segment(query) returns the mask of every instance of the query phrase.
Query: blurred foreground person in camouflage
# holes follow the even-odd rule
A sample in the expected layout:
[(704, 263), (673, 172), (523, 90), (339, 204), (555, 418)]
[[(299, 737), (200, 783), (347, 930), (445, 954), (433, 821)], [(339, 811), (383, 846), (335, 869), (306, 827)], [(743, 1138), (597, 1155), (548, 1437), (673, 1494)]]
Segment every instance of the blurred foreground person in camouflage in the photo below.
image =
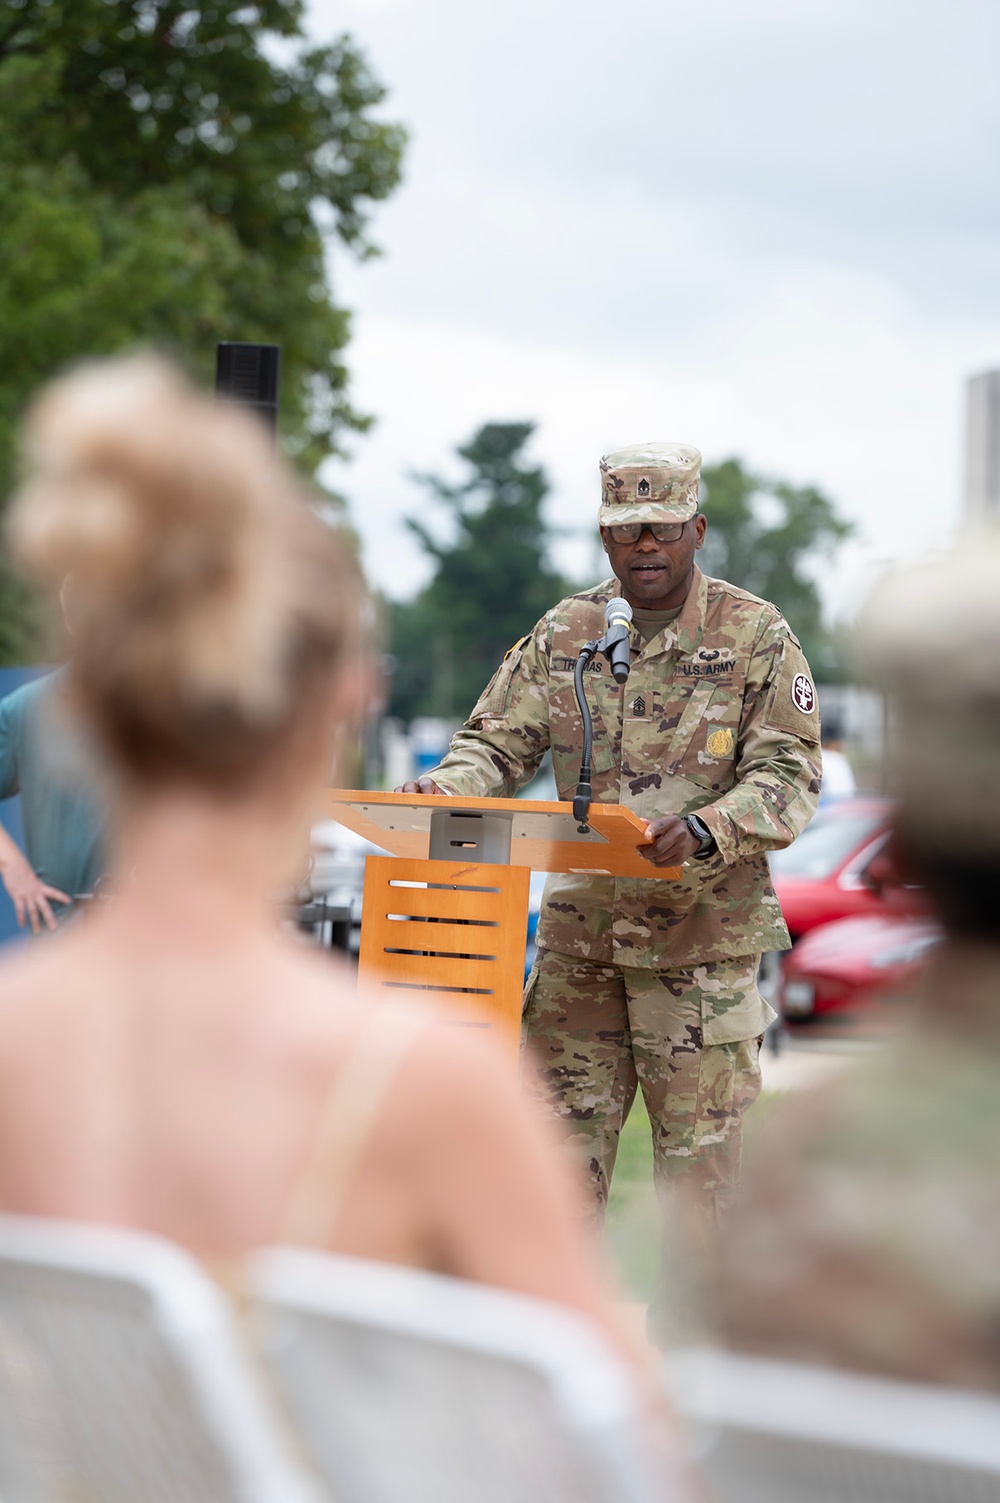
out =
[(1000, 738), (1000, 546), (994, 541), (969, 554), (909, 570), (879, 589), (862, 625), (860, 644), (863, 660), (889, 695), (893, 713), (891, 766), (899, 803), (894, 844), (899, 876), (925, 885), (941, 919), (945, 937), (917, 988), (906, 1032), (878, 1056), (804, 1102), (775, 1110), (749, 1163), (741, 1204), (731, 1220), (712, 1306), (724, 1316), (724, 1334), (733, 1345), (761, 1352), (961, 1386), (1000, 1390)]
[[(627, 806), (648, 821), (650, 879), (563, 875), (549, 877), (538, 932), (538, 957), (525, 992), (525, 1031), (542, 1067), (547, 1099), (589, 1161), (595, 1208), (605, 1207), (620, 1131), (640, 1084), (652, 1123), (657, 1182), (694, 1181), (701, 1202), (713, 1214), (733, 1190), (738, 1173), (742, 1114), (759, 1092), (758, 1047), (772, 1014), (755, 985), (760, 952), (788, 948), (788, 936), (769, 877), (767, 851), (788, 845), (814, 813), (820, 785), (819, 725), (815, 691), (798, 642), (775, 607), (727, 583), (704, 576), (694, 562), (707, 528), (698, 506), (699, 451), (668, 443), (612, 453), (602, 459), (601, 537), (616, 577), (558, 604), (512, 648), (439, 767), (404, 791), (509, 796), (531, 778), (550, 749), (560, 799), (571, 799), (579, 777), (583, 733), (572, 681), (581, 645), (603, 635), (605, 603), (621, 594), (633, 608), (630, 676), (620, 687), (601, 658), (591, 661), (586, 690), (594, 719), (593, 798)], [(680, 880), (658, 878), (655, 869), (683, 865)]]

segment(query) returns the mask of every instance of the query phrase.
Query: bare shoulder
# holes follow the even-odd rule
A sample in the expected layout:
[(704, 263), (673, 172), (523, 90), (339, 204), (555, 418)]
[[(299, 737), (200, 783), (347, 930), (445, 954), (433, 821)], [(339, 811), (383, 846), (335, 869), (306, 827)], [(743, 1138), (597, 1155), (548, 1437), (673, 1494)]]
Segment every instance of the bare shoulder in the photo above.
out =
[(89, 964), (89, 944), (75, 926), (14, 946), (0, 960), (0, 1074), (5, 1082), (24, 1079), (26, 1072), (47, 1068), (47, 1062), (74, 1057), (74, 1052), (83, 1046), (92, 1024), (95, 1000), (100, 998), (102, 983), (100, 974)]
[(358, 1006), (358, 984), (356, 967), (346, 956), (335, 950), (321, 948), (306, 939), (293, 938), (283, 940), (281, 949), (283, 962), (304, 999), (310, 999), (314, 1004), (328, 1003), (332, 993), (344, 1003), (350, 1002)]
[(282, 977), (283, 1007), (280, 1022), (286, 1046), (298, 1057), (304, 1070), (326, 1072), (352, 1050), (375, 1013), (382, 1013), (390, 1030), (395, 1026), (406, 1033), (405, 1047), (397, 1068), (391, 1098), (399, 1109), (390, 1114), (397, 1123), (406, 1124), (404, 1136), (411, 1135), (413, 1121), (424, 1125), (423, 1131), (448, 1133), (461, 1121), (468, 1132), (520, 1113), (517, 1046), (499, 1040), (490, 1032), (456, 1024), (443, 1009), (404, 1002), (386, 1003), (382, 993), (365, 989), (350, 961), (307, 946), (292, 945), (285, 948)]
[(527, 1115), (520, 1094), (517, 1046), (487, 1030), (481, 1031), (457, 1024), (445, 1014), (428, 1012), (411, 1049), (399, 1082), (407, 1110), (446, 1134), (457, 1130), (480, 1137), (510, 1133), (513, 1124)]
[(71, 977), (80, 973), (80, 936), (69, 930), (63, 930), (53, 936), (47, 935), (36, 941), (27, 940), (0, 954), (0, 1040), (23, 1018), (41, 1017), (64, 996)]
[(279, 996), (269, 999), (279, 1004), (275, 1016), (281, 1027), (287, 1046), (308, 1064), (325, 1071), (339, 1056), (362, 1026), (369, 1007), (359, 994), (356, 968), (348, 958), (305, 942), (291, 941), (282, 944), (279, 960), (280, 979)]

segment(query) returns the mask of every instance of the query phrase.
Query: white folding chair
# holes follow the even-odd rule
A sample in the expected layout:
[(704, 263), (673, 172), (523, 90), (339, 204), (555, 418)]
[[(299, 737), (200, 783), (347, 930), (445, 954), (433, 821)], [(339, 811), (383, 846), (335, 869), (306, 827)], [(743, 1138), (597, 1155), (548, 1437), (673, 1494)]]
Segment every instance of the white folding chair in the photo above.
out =
[(187, 1253), (155, 1236), (70, 1223), (0, 1216), (0, 1499), (5, 1503), (320, 1503), (327, 1495), (302, 1466), (256, 1371), (253, 1350), (243, 1345), (226, 1300)]
[(719, 1351), (673, 1352), (669, 1366), (676, 1404), (692, 1430), (692, 1440), (701, 1468), (720, 1503), (1000, 1503), (1000, 1397), (971, 1391), (920, 1384)]
[(250, 1287), (257, 1304), (256, 1328), (262, 1351), (310, 1458), (342, 1503), (647, 1503), (678, 1498), (673, 1458), (654, 1462), (638, 1419), (631, 1377), (588, 1323), (569, 1312), (541, 1301), (417, 1270), (287, 1249), (273, 1249), (250, 1264)]

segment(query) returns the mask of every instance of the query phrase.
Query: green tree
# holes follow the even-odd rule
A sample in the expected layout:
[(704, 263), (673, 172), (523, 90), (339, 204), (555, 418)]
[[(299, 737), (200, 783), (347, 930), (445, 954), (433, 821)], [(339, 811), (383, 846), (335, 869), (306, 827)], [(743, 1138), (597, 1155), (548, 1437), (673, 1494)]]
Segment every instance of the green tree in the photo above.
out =
[[(343, 352), (349, 336), (349, 316), (331, 300), (324, 259), (330, 234), (362, 258), (375, 251), (367, 235), (367, 214), (399, 181), (404, 132), (376, 117), (384, 92), (349, 37), (320, 48), (304, 44), (302, 0), (6, 0), (0, 24), (0, 323), (6, 338), (0, 377), (0, 500), (12, 485), (17, 417), (36, 386), (69, 360), (145, 342), (173, 349), (207, 380), (218, 338), (276, 341), (283, 346), (282, 436), (286, 449), (308, 472), (339, 445), (343, 432), (369, 424), (347, 399)], [(23, 656), (22, 610), (9, 581), (0, 580), (0, 662)]]
[(549, 485), (543, 469), (526, 464), (522, 453), (535, 428), (530, 422), (485, 425), (457, 452), (470, 468), (468, 478), (455, 486), (434, 475), (416, 476), (450, 517), (449, 540), (437, 539), (420, 520), (407, 523), (437, 567), (433, 579), (415, 600), (391, 607), (392, 641), (396, 667), (391, 710), (406, 720), (421, 714), (465, 717), (509, 648), (567, 591), (565, 581), (544, 563), (549, 535), (541, 510)]
[(839, 677), (840, 670), (831, 636), (822, 622), (820, 597), (810, 567), (829, 557), (853, 531), (853, 526), (837, 516), (830, 501), (815, 486), (798, 487), (752, 475), (737, 458), (703, 468), (701, 485), (702, 507), (710, 521), (700, 562), (706, 572), (727, 580), (777, 605), (798, 635), (815, 672), (822, 678)]

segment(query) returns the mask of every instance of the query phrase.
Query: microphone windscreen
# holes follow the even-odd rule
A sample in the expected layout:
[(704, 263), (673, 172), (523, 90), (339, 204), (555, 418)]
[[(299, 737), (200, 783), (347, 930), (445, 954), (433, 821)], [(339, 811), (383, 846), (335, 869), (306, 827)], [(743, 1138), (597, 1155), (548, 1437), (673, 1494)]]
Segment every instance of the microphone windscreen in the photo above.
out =
[(615, 597), (606, 604), (604, 614), (606, 625), (610, 627), (616, 623), (627, 624), (633, 620), (633, 610), (628, 601), (621, 597)]

